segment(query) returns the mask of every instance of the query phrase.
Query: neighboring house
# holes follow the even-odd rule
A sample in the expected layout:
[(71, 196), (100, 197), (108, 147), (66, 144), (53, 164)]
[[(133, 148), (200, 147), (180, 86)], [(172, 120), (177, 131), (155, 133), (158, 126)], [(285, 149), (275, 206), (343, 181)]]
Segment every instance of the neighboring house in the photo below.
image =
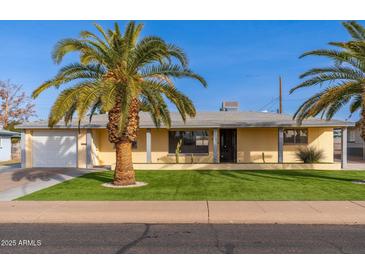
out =
[[(178, 139), (183, 138), (179, 163), (207, 164), (212, 163), (231, 163), (244, 164), (248, 163), (269, 164), (295, 163), (300, 163), (295, 154), (299, 146), (313, 146), (323, 150), (324, 154), (323, 163), (334, 163), (333, 128), (341, 128), (345, 131), (352, 123), (335, 120), (328, 121), (317, 119), (308, 119), (300, 126), (288, 115), (274, 113), (228, 111), (198, 112), (195, 118), (189, 119), (184, 124), (178, 113), (171, 113), (172, 125), (171, 129), (163, 128), (156, 128), (148, 113), (140, 113), (140, 127), (137, 140), (133, 145), (133, 163), (171, 164), (176, 162), (175, 152)], [(27, 167), (72, 167), (111, 166), (115, 165), (115, 151), (113, 145), (108, 141), (107, 124), (107, 114), (93, 116), (90, 124), (87, 117), (82, 121), (79, 130), (77, 121), (73, 121), (68, 127), (60, 123), (52, 129), (48, 129), (46, 121), (28, 123), (19, 126), (23, 131), (24, 146), (23, 151), (23, 165)]]
[(348, 144), (347, 143), (348, 149), (348, 157), (355, 161), (358, 160), (365, 160), (365, 144), (361, 136), (361, 130), (359, 126), (348, 127), (348, 134), (347, 138)]
[(12, 143), (11, 139), (15, 137), (20, 137), (20, 134), (16, 132), (8, 131), (0, 128), (0, 161), (7, 161), (12, 160)]
[[(349, 127), (348, 126), (347, 135), (347, 156), (350, 161), (354, 162), (359, 161), (361, 162), (365, 160), (365, 143), (362, 138), (361, 135), (361, 130), (358, 125), (354, 126), (356, 125)], [(335, 131), (334, 139), (335, 149), (335, 156), (336, 158), (340, 158), (341, 154), (341, 134), (340, 130), (336, 130), (338, 131)]]

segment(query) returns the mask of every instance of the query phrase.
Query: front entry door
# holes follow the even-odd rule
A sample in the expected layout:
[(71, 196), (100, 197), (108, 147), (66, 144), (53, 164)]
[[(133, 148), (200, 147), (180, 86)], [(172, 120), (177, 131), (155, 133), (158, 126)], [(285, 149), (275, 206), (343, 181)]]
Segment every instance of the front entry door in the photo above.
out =
[(236, 137), (237, 133), (236, 129), (220, 129), (220, 162), (225, 163), (235, 163), (236, 161)]

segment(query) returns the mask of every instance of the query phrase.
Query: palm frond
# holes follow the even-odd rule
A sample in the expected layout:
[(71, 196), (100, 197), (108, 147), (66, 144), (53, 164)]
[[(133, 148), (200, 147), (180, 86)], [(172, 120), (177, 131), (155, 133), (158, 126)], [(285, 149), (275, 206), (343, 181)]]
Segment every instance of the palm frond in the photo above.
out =
[(314, 117), (320, 113), (324, 114), (328, 120), (332, 118), (335, 113), (344, 105), (348, 103), (351, 98), (355, 95), (362, 93), (362, 87), (360, 83), (354, 82), (349, 82), (329, 87), (322, 91), (314, 95), (307, 100), (299, 107), (297, 111), (294, 115), (294, 119), (296, 119), (300, 122), (305, 119), (310, 117)]
[(33, 91), (32, 96), (33, 98), (37, 98), (42, 92), (49, 88), (54, 87), (58, 88), (62, 85), (76, 80), (90, 80), (97, 79), (103, 76), (106, 72), (102, 66), (98, 65), (85, 65), (74, 63), (69, 65), (65, 66), (59, 70), (58, 74), (52, 79), (45, 82), (40, 86)]
[(353, 39), (358, 40), (365, 40), (365, 28), (361, 25), (359, 24), (355, 21), (349, 21), (347, 22), (343, 22), (343, 25), (346, 29)]
[(336, 76), (340, 77), (337, 79), (343, 79), (356, 80), (362, 77), (365, 77), (365, 73), (362, 71), (356, 68), (347, 67), (335, 66), (331, 66), (333, 67), (315, 68), (311, 69), (307, 71), (299, 76), (302, 79), (309, 76), (316, 75), (333, 74), (336, 78)]
[(163, 64), (161, 65), (156, 65), (146, 66), (141, 72), (142, 77), (147, 78), (152, 78), (159, 75), (162, 75), (170, 77), (179, 78), (187, 77), (188, 78), (192, 78), (197, 80), (205, 87), (207, 87), (207, 83), (204, 78), (188, 69), (185, 69), (178, 65), (175, 65)]
[(81, 89), (78, 95), (78, 101), (76, 110), (78, 114), (78, 118), (79, 122), (84, 118), (86, 114), (100, 99), (100, 94), (99, 90), (101, 86), (99, 83), (93, 83)]
[[(329, 84), (332, 83), (337, 82), (340, 80), (349, 80), (346, 75), (339, 73), (332, 73), (328, 74), (321, 74), (317, 76), (315, 76), (305, 81), (294, 87), (289, 90), (289, 94), (293, 93), (296, 90), (300, 89), (300, 88), (316, 86), (325, 83), (329, 82)], [(354, 81), (357, 79), (349, 79)]]
[(98, 30), (98, 31), (103, 37), (109, 46), (110, 48), (111, 42), (110, 36), (104, 31), (104, 30), (102, 26), (96, 23), (94, 23), (95, 28)]
[(354, 113), (359, 110), (362, 106), (362, 96), (360, 95), (356, 95), (353, 99), (353, 100), (350, 105), (349, 109), (351, 114)]
[(84, 39), (92, 39), (99, 43), (99, 45), (105, 49), (108, 49), (108, 44), (107, 46), (106, 41), (103, 40), (95, 34), (89, 31), (81, 31), (80, 33), (80, 37)]
[(115, 103), (117, 100), (118, 92), (117, 87), (110, 83), (104, 82), (103, 92), (102, 93), (100, 97), (101, 103), (101, 110), (104, 112), (108, 112), (114, 107)]
[(296, 90), (307, 87), (314, 87), (321, 86), (325, 84), (327, 87), (309, 98), (299, 107), (294, 116), (300, 124), (303, 119), (320, 115), (328, 120), (332, 118), (341, 108), (350, 103), (349, 109), (351, 114), (360, 109), (365, 108), (365, 104), (363, 101), (363, 95), (365, 91), (365, 28), (355, 21), (351, 21), (342, 23), (353, 39), (346, 42), (331, 42), (330, 45), (338, 48), (336, 50), (326, 49), (315, 50), (306, 52), (299, 57), (301, 58), (307, 56), (319, 56), (326, 57), (333, 62), (333, 66), (311, 69), (300, 75), (301, 79), (308, 78), (288, 91), (292, 93)]
[(102, 108), (102, 103), (100, 98), (99, 100), (95, 102), (93, 106), (91, 107), (89, 117), (89, 123), (91, 123), (93, 117), (96, 113), (98, 110), (99, 114), (104, 114), (104, 113), (101, 108)]
[(165, 102), (163, 96), (159, 93), (152, 90), (144, 90), (141, 101), (141, 110), (145, 112), (149, 112), (152, 119), (156, 127), (159, 128), (161, 125), (162, 122), (167, 128), (171, 128), (171, 119), (167, 104)]
[(88, 46), (83, 41), (76, 39), (64, 39), (60, 41), (59, 41), (54, 48), (52, 53), (52, 57), (55, 63), (59, 64), (62, 60), (65, 55), (69, 53), (83, 50), (84, 48)]
[(68, 116), (70, 117), (70, 110), (74, 109), (75, 108), (75, 104), (78, 100), (78, 96), (82, 90), (88, 87), (89, 86), (89, 82), (84, 82), (64, 90), (60, 93), (52, 107), (50, 113), (48, 121), (49, 126), (52, 127), (58, 123), (63, 117)]
[(130, 57), (128, 61), (129, 68), (127, 69), (131, 72), (135, 72), (137, 69), (142, 67), (147, 64), (152, 64), (155, 62), (162, 62), (162, 60), (169, 57), (168, 47), (164, 40), (158, 37), (150, 36), (152, 37), (146, 37), (139, 42), (132, 51)]
[(184, 51), (179, 47), (173, 44), (169, 44), (168, 43), (167, 48), (169, 55), (170, 55), (176, 58), (185, 69), (188, 68), (189, 62), (188, 58)]
[(144, 90), (154, 90), (162, 93), (175, 105), (179, 112), (184, 122), (186, 121), (186, 116), (193, 117), (196, 115), (196, 110), (191, 100), (181, 92), (175, 88), (175, 87), (163, 82), (162, 82), (150, 80), (144, 82), (142, 86), (143, 89), (142, 94)]
[(174, 103), (184, 121), (188, 117), (193, 117), (196, 111), (192, 101), (181, 91), (176, 89), (173, 80), (181, 78), (189, 78), (199, 81), (205, 88), (208, 84), (203, 77), (190, 70), (188, 66), (188, 58), (182, 49), (175, 45), (167, 43), (159, 37), (150, 36), (140, 39), (140, 34), (144, 25), (129, 21), (123, 32), (116, 22), (113, 29), (106, 29), (95, 23), (96, 32), (82, 31), (78, 39), (66, 38), (57, 43), (51, 55), (56, 63), (60, 63), (68, 53), (78, 53), (78, 61), (62, 67), (55, 77), (45, 82), (33, 92), (33, 97), (37, 97), (44, 91), (53, 87), (60, 89), (61, 93), (52, 108), (49, 121), (51, 127), (63, 118), (67, 124), (77, 112), (79, 121), (90, 112), (90, 118), (96, 111), (103, 112), (116, 111), (119, 118), (118, 124), (111, 127), (120, 131), (116, 136), (118, 140), (118, 134), (128, 136), (130, 129), (126, 128), (129, 117), (137, 114), (131, 114), (131, 101), (133, 106), (133, 112), (137, 111), (139, 104), (141, 109), (149, 112), (156, 125), (164, 124), (168, 127), (172, 124), (166, 100)]
[(67, 125), (71, 122), (76, 111), (77, 106), (77, 102), (75, 101), (70, 109), (67, 110), (64, 116), (64, 120), (66, 126)]

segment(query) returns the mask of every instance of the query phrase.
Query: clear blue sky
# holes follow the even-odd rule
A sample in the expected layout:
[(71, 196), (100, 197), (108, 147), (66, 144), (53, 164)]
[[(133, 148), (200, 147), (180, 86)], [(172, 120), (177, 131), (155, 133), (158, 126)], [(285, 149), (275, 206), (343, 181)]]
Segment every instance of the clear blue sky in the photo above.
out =
[[(209, 86), (206, 90), (193, 81), (179, 81), (178, 85), (195, 103), (199, 111), (217, 111), (222, 100), (236, 100), (240, 102), (240, 109), (253, 111), (262, 110), (276, 111), (278, 102), (268, 103), (278, 96), (278, 76), (282, 75), (284, 96), (283, 105), (284, 113), (293, 113), (301, 102), (316, 91), (315, 89), (300, 90), (296, 94), (288, 95), (288, 90), (299, 82), (298, 75), (307, 69), (328, 63), (326, 59), (309, 57), (302, 59), (297, 58), (304, 51), (321, 48), (326, 48), (329, 41), (340, 41), (348, 39), (348, 35), (339, 21), (145, 21), (143, 35), (157, 35), (183, 48), (188, 54), (192, 69), (207, 79)], [(62, 38), (77, 37), (81, 30), (94, 30), (92, 21), (0, 21), (0, 79), (5, 80), (9, 79), (13, 82), (22, 85), (25, 91), (29, 94), (40, 84), (54, 75), (60, 67), (51, 61), (51, 51), (56, 42)], [(49, 110), (57, 94), (57, 90), (50, 90), (41, 95), (36, 101), (37, 118), (47, 118)], [(113, 21), (97, 21), (105, 27), (112, 27)], [(347, 118), (348, 114), (347, 108), (336, 117), (343, 119)], [(75, 56), (70, 56), (63, 64), (71, 62)], [(124, 25), (125, 21), (119, 22)]]

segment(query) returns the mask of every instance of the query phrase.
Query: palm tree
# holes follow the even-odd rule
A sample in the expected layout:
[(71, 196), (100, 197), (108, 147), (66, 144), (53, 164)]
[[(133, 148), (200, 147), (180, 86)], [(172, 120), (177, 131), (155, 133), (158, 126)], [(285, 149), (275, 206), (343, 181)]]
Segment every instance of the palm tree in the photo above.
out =
[(79, 61), (62, 67), (54, 78), (45, 82), (32, 93), (34, 98), (50, 87), (62, 88), (50, 112), (48, 123), (51, 128), (64, 118), (66, 124), (71, 122), (74, 114), (77, 113), (79, 125), (85, 115), (90, 114), (90, 121), (96, 110), (109, 113), (107, 126), (109, 142), (115, 144), (116, 154), (116, 165), (113, 183), (117, 185), (126, 185), (135, 184), (135, 174), (132, 162), (132, 142), (136, 140), (137, 130), (139, 126), (139, 111), (149, 112), (157, 128), (163, 123), (166, 127), (170, 127), (171, 121), (166, 99), (175, 105), (184, 122), (187, 116), (194, 117), (196, 113), (195, 107), (190, 99), (175, 87), (173, 79), (186, 77), (198, 80), (203, 86), (207, 85), (205, 79), (188, 69), (188, 60), (183, 50), (175, 45), (166, 43), (163, 39), (155, 36), (139, 38), (143, 25), (129, 22), (123, 34), (116, 22), (113, 29), (104, 30), (100, 25), (95, 24), (98, 34), (87, 31), (81, 31), (79, 39), (63, 39), (56, 44), (52, 56), (54, 61), (58, 64), (63, 60), (64, 56), (70, 53), (78, 53)]
[(342, 107), (349, 103), (349, 110), (351, 114), (359, 110), (361, 111), (361, 117), (359, 122), (361, 126), (361, 136), (365, 141), (365, 28), (354, 21), (344, 22), (343, 25), (351, 36), (351, 40), (347, 42), (332, 42), (328, 44), (335, 47), (335, 49), (325, 49), (310, 51), (303, 54), (300, 58), (307, 56), (321, 56), (329, 58), (334, 63), (331, 66), (311, 69), (300, 75), (300, 79), (307, 79), (290, 90), (289, 94), (300, 88), (317, 86), (322, 87), (320, 91), (305, 101), (297, 110), (294, 117), (300, 124), (303, 119), (316, 116), (321, 114), (321, 118), (331, 119)]

